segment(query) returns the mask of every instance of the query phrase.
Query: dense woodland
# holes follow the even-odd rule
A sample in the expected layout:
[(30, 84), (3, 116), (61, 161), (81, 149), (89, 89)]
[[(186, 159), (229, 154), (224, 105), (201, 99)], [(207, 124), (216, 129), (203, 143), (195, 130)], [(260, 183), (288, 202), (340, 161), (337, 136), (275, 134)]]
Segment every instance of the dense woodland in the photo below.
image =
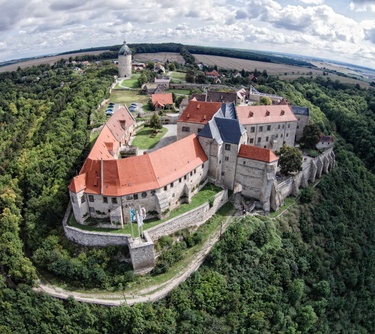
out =
[(125, 284), (135, 278), (129, 268), (118, 264), (112, 257), (123, 250), (112, 248), (86, 248), (74, 245), (64, 238), (61, 223), (68, 201), (67, 184), (83, 163), (89, 148), (89, 130), (93, 113), (102, 99), (107, 97), (116, 70), (111, 64), (89, 67), (82, 75), (60, 62), (51, 67), (46, 65), (0, 74), (0, 268), (0, 333), (373, 333), (375, 329), (373, 313), (375, 286), (375, 230), (373, 220), (375, 215), (374, 136), (374, 118), (375, 104), (374, 91), (325, 79), (300, 79), (290, 83), (271, 78), (257, 89), (285, 96), (294, 104), (311, 107), (313, 121), (327, 134), (334, 134), (337, 138), (335, 150), (337, 165), (331, 174), (326, 176), (281, 218), (259, 217), (243, 217), (234, 223), (215, 246), (200, 269), (164, 299), (156, 303), (147, 303), (134, 306), (108, 307), (79, 303), (73, 300), (62, 301), (31, 290), (38, 274), (65, 281), (72, 287), (87, 288), (97, 287), (106, 288)]

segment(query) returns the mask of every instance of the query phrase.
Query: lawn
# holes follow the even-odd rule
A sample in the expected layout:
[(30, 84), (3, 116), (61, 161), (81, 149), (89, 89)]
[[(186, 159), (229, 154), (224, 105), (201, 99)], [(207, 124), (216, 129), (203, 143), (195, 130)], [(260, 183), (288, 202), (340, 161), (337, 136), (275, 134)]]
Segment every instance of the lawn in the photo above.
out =
[[(140, 74), (138, 72), (137, 74), (133, 74), (131, 78), (129, 79), (123, 80), (121, 84), (119, 85), (120, 89), (121, 87), (134, 88), (140, 88), (138, 81), (138, 79), (140, 76)], [(117, 89), (117, 86), (116, 87)]]
[(141, 94), (137, 91), (119, 90), (112, 90), (110, 101), (111, 102), (118, 104), (124, 104), (129, 105), (133, 102), (139, 102), (137, 103), (147, 104), (149, 97), (146, 95)]
[(186, 80), (186, 73), (184, 72), (172, 72), (171, 77), (172, 80), (170, 81), (177, 83), (181, 82), (185, 83), (186, 82), (185, 78)]
[(161, 130), (159, 130), (156, 136), (153, 136), (154, 132), (154, 130), (148, 127), (144, 127), (144, 128), (138, 131), (135, 138), (132, 143), (133, 146), (137, 146), (140, 149), (149, 149), (153, 147), (157, 144), (167, 131), (167, 129), (163, 127)]
[(175, 93), (177, 95), (190, 95), (191, 91), (190, 90), (182, 89), (169, 89), (168, 92), (173, 93)]

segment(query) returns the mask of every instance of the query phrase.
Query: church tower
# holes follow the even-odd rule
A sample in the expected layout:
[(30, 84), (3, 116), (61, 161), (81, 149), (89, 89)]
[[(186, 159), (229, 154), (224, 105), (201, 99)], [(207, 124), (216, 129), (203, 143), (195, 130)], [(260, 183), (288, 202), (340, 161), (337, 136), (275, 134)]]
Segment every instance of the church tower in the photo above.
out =
[(132, 73), (132, 54), (130, 49), (127, 45), (125, 41), (123, 45), (120, 49), (118, 55), (118, 76), (121, 78), (127, 77), (127, 78), (131, 77)]

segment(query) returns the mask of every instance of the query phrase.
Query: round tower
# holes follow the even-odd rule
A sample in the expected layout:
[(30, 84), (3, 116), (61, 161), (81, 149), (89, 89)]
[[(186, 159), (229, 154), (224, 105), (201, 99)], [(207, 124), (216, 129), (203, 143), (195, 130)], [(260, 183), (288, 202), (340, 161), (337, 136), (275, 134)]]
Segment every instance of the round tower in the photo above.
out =
[(127, 77), (131, 77), (132, 73), (132, 54), (130, 49), (127, 45), (125, 41), (123, 45), (120, 49), (118, 55), (118, 76), (121, 78)]

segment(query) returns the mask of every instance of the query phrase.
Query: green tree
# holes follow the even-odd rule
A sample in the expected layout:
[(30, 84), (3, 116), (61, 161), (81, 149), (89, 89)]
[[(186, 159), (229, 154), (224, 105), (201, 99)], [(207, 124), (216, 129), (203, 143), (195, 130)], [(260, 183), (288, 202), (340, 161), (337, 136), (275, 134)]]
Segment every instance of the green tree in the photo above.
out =
[(150, 120), (150, 127), (154, 129), (155, 131), (162, 128), (161, 120), (159, 115), (158, 115), (155, 111)]
[(316, 144), (320, 141), (321, 131), (318, 125), (314, 124), (309, 124), (304, 127), (303, 131), (303, 135), (301, 139), (301, 141), (305, 147), (312, 149), (315, 149)]
[(279, 157), (280, 172), (284, 175), (287, 175), (292, 172), (298, 172), (302, 170), (302, 155), (301, 151), (297, 148), (289, 146), (288, 146), (284, 144), (279, 150), (275, 152)]
[(259, 103), (261, 105), (272, 105), (272, 100), (268, 97), (264, 96), (260, 98)]

